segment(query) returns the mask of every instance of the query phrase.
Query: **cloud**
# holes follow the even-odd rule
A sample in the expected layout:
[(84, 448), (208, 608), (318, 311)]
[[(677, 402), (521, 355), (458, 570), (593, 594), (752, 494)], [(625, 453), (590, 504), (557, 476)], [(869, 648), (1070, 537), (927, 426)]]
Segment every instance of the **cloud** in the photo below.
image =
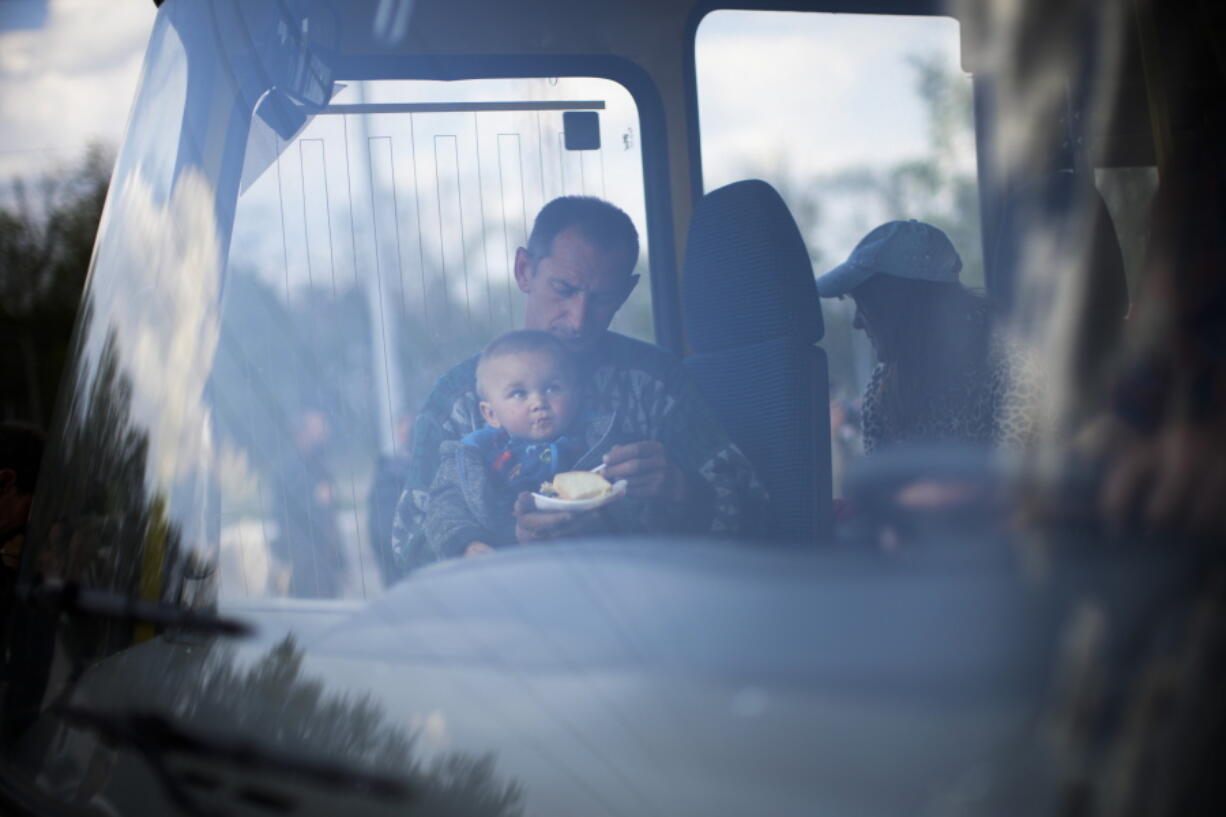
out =
[(921, 152), (926, 144), (926, 121), (914, 89), (915, 75), (905, 59), (912, 54), (943, 53), (954, 61), (958, 52), (957, 29), (953, 21), (861, 15), (724, 11), (709, 15), (699, 27), (696, 46), (704, 161), (707, 180), (743, 173), (746, 165), (771, 164), (771, 158), (785, 152), (798, 172), (819, 173), (853, 165), (885, 165)]
[(118, 339), (132, 385), (132, 410), (136, 423), (149, 432), (151, 475), (163, 486), (196, 468), (208, 444), (205, 386), (219, 338), (218, 307), (220, 256), (212, 186), (194, 168), (179, 175), (169, 202), (159, 204), (149, 184), (137, 173), (117, 181), (118, 193), (111, 203), (115, 213), (107, 218), (106, 233), (100, 240), (94, 288), (121, 269), (126, 296), (113, 298), (108, 315)]
[(118, 144), (127, 120), (140, 71), (144, 49), (157, 11), (150, 0), (58, 0), (49, 4), (45, 24), (40, 28), (0, 28), (0, 178), (35, 175), (76, 159), (91, 139)]

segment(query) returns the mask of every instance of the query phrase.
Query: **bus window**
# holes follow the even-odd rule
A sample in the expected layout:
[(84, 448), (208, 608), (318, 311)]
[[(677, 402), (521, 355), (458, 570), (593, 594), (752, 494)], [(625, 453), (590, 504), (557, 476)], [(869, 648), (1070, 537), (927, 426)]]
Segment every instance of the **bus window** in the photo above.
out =
[[(984, 285), (970, 76), (961, 70), (958, 22), (950, 18), (759, 11), (721, 10), (708, 14), (698, 26), (694, 43), (703, 185), (707, 192), (742, 178), (763, 178), (778, 190), (796, 218), (818, 275), (843, 261), (862, 236), (886, 220), (915, 218), (936, 225), (949, 235), (963, 260), (962, 282), (975, 289)], [(862, 333), (852, 331), (854, 305), (848, 300), (823, 300), (832, 399), (842, 406), (834, 418), (836, 496), (841, 460), (857, 452), (856, 404), (875, 362), (871, 346)]]
[[(579, 78), (448, 81), (369, 80), (346, 83), (322, 111), (287, 139), (255, 120), (249, 139), (230, 247), (217, 358), (213, 372), (214, 418), (220, 432), (223, 595), (365, 596), (385, 578), (377, 568), (387, 559), (388, 511), (368, 512), (376, 459), (403, 458), (414, 413), (438, 376), (501, 333), (519, 326), (521, 301), (512, 276), (513, 260), (542, 204), (560, 195), (592, 195), (612, 201), (630, 214), (647, 246), (637, 112), (629, 92), (611, 80)], [(650, 286), (642, 282), (612, 329), (652, 341)], [(568, 145), (564, 114), (576, 111), (596, 114), (600, 144)], [(295, 555), (288, 539), (306, 543), (304, 555)], [(636, 271), (647, 278), (645, 250)]]

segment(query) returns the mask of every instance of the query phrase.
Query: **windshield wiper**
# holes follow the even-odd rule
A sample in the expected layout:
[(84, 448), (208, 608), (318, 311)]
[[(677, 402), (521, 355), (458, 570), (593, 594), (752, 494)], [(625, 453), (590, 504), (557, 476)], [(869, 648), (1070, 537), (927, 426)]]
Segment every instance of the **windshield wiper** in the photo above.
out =
[(114, 592), (84, 587), (76, 583), (56, 580), (45, 580), (26, 587), (23, 598), (34, 604), (49, 609), (130, 623), (145, 624), (186, 632), (233, 637), (245, 637), (253, 634), (254, 628), (245, 622), (220, 617), (213, 614), (158, 601), (145, 600)]
[[(247, 739), (203, 735), (182, 729), (162, 714), (127, 710), (111, 713), (73, 705), (62, 705), (56, 710), (66, 721), (91, 730), (111, 741), (128, 745), (144, 758), (170, 800), (191, 817), (216, 817), (220, 813), (203, 807), (188, 788), (219, 788), (220, 781), (189, 770), (177, 772), (166, 761), (173, 756), (215, 761), (245, 773), (267, 772), (295, 778), (296, 782), (388, 801), (408, 800), (413, 793), (409, 785), (395, 777), (362, 771), (331, 762), (297, 756), (257, 744)], [(235, 787), (234, 796), (247, 804), (283, 812), (293, 811), (297, 805), (292, 795), (286, 791), (248, 785)]]

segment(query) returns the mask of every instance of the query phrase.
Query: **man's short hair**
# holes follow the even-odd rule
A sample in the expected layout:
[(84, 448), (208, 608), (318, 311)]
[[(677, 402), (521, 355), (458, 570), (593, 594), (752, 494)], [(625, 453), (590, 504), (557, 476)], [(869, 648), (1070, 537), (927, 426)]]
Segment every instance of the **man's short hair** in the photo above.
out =
[(44, 437), (42, 432), (33, 427), (15, 423), (2, 423), (0, 427), (0, 469), (12, 469), (17, 475), (17, 491), (28, 494), (33, 492), (38, 477), (44, 446)]
[(627, 260), (627, 273), (631, 272), (638, 258), (640, 248), (637, 230), (628, 215), (615, 205), (598, 198), (586, 196), (563, 196), (550, 201), (538, 213), (528, 240), (527, 251), (533, 260), (537, 261), (549, 255), (555, 238), (566, 229), (575, 229), (588, 242), (607, 253), (625, 253)]
[(477, 393), (484, 398), (481, 381), (483, 370), (488, 362), (506, 356), (529, 353), (546, 352), (553, 356), (573, 380), (576, 373), (576, 362), (570, 351), (558, 338), (548, 331), (524, 329), (507, 332), (493, 339), (482, 352), (478, 360), (476, 370)]

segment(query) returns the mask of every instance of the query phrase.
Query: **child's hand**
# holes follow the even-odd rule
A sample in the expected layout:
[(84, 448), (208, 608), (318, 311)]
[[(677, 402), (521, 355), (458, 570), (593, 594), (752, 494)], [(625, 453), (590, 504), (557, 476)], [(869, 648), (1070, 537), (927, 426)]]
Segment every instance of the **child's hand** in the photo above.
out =
[(479, 541), (475, 541), (468, 544), (464, 551), (464, 558), (469, 558), (481, 556), (494, 552), (494, 548), (485, 543)]

